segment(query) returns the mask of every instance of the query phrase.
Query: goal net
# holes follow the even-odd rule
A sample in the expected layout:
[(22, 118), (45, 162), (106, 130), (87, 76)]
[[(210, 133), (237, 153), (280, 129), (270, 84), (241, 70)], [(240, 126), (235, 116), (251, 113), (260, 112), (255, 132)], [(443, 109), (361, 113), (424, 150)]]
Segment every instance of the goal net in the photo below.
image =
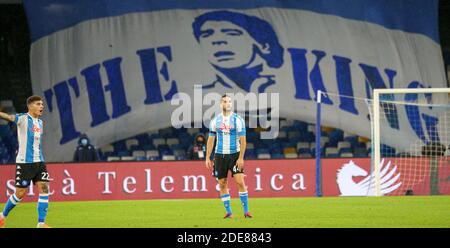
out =
[(371, 149), (372, 163), (374, 170), (374, 185), (375, 195), (431, 195), (450, 194), (450, 103), (450, 88), (423, 88), (421, 89), (375, 89), (372, 100), (369, 105), (371, 121), (372, 135)]

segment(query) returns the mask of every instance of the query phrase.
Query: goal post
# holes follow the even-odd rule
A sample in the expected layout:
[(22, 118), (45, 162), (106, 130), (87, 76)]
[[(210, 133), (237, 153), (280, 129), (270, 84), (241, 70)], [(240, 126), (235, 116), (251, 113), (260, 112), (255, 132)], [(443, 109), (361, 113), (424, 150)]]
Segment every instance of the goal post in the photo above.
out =
[[(394, 163), (395, 166), (402, 167), (404, 185), (401, 192), (405, 194), (413, 194), (414, 187), (420, 184), (429, 184), (429, 188), (424, 191), (430, 194), (439, 194), (439, 188), (442, 184), (446, 193), (450, 185), (450, 163), (448, 159), (450, 138), (450, 103), (449, 98), (450, 88), (397, 88), (393, 89), (374, 89), (372, 105), (372, 157), (374, 172), (375, 196), (383, 196), (383, 164), (384, 158)], [(389, 148), (388, 151), (383, 151), (387, 144)], [(447, 175), (449, 182), (444, 181)]]

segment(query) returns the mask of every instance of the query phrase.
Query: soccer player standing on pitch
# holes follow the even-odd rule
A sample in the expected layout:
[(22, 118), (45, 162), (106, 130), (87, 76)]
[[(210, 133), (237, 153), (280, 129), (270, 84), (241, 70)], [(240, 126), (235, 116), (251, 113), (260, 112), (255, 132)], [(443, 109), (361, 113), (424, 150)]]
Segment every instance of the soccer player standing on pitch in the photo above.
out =
[[(220, 189), (220, 197), (223, 202), (226, 212), (225, 218), (232, 218), (233, 216), (230, 204), (230, 195), (228, 189), (228, 183), (227, 179), (229, 169), (238, 187), (240, 199), (244, 210), (244, 218), (253, 218), (249, 211), (248, 200), (248, 194), (244, 179), (244, 155), (246, 147), (246, 134), (245, 123), (242, 117), (231, 111), (232, 107), (232, 102), (230, 96), (223, 95), (221, 99), (221, 105), (222, 113), (214, 117), (210, 123), (210, 131), (207, 143), (206, 166), (209, 170), (214, 167), (214, 175), (218, 178)], [(217, 136), (217, 143), (215, 149), (214, 166), (210, 158), (214, 143)]]
[(43, 157), (41, 148), (42, 146), (43, 122), (39, 117), (43, 114), (44, 105), (41, 96), (30, 96), (27, 100), (28, 113), (9, 115), (0, 111), (0, 118), (16, 123), (18, 136), (19, 148), (16, 160), (15, 189), (15, 193), (11, 195), (6, 204), (2, 213), (0, 213), (0, 227), (4, 227), (6, 218), (10, 212), (24, 197), (31, 181), (38, 186), (39, 192), (38, 204), (37, 208), (38, 212), (38, 228), (45, 228), (49, 227), (45, 222), (48, 209), (49, 193), (49, 177)]

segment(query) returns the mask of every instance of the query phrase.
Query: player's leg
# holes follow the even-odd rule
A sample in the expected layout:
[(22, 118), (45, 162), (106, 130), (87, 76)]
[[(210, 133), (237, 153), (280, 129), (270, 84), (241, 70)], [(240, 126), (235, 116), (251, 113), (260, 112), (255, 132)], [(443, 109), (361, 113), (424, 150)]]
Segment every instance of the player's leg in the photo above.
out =
[(225, 214), (224, 218), (228, 218), (232, 217), (232, 213), (230, 199), (231, 199), (228, 188), (228, 182), (227, 178), (222, 178), (218, 180), (219, 183), (220, 197), (224, 205), (226, 212), (226, 216)]
[(239, 153), (235, 153), (233, 157), (232, 159), (233, 159), (232, 175), (237, 185), (241, 202), (242, 206), (243, 206), (244, 214), (245, 218), (251, 218), (252, 216), (249, 211), (248, 197), (248, 193), (244, 178), (244, 169), (239, 170), (236, 165), (236, 163), (239, 157)]
[(29, 164), (16, 164), (15, 185), (15, 192), (8, 199), (5, 205), (3, 210), (0, 214), (0, 227), (4, 227), (5, 223), (5, 219), (16, 205), (22, 200), (26, 193), (27, 188), (29, 185), (31, 180), (31, 176), (32, 172), (31, 172)]
[(245, 217), (247, 218), (251, 218), (252, 216), (249, 211), (248, 197), (248, 193), (246, 185), (245, 186), (244, 174), (240, 172), (233, 175), (233, 177), (237, 185), (242, 206), (243, 206), (244, 214)]
[(47, 171), (46, 166), (44, 163), (36, 163), (37, 169), (37, 173), (33, 181), (35, 181), (39, 192), (38, 205), (37, 203), (38, 219), (38, 223), (37, 227), (41, 227), (46, 228), (48, 227), (48, 225), (44, 223), (48, 212), (49, 200), (49, 175)]
[(0, 228), (3, 228), (5, 225), (5, 220), (6, 218), (9, 214), (12, 209), (22, 200), (26, 193), (27, 188), (20, 188), (16, 187), (15, 193), (12, 194), (8, 199), (5, 205), (3, 210), (0, 214)]
[(230, 201), (230, 196), (228, 187), (228, 183), (227, 176), (228, 172), (225, 162), (226, 164), (226, 156), (222, 155), (216, 155), (215, 158), (214, 165), (215, 175), (217, 176), (219, 185), (220, 198), (223, 203), (224, 206), (226, 211), (224, 218), (230, 218), (232, 217), (232, 213)]
[(48, 187), (49, 189), (49, 182), (40, 181), (36, 183), (39, 191), (39, 195), (37, 208), (38, 214), (38, 227), (48, 227), (48, 225), (44, 223), (48, 212), (49, 200), (49, 192)]

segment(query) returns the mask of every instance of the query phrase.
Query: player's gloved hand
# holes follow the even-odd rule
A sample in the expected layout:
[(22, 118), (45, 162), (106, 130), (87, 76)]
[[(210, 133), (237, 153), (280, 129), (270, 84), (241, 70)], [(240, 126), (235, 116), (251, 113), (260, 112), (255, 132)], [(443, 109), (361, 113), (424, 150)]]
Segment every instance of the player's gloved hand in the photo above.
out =
[(244, 160), (241, 158), (237, 160), (236, 165), (239, 171), (243, 171), (242, 170), (244, 167)]
[(212, 167), (212, 161), (208, 158), (206, 158), (205, 164), (207, 169), (211, 169)]

